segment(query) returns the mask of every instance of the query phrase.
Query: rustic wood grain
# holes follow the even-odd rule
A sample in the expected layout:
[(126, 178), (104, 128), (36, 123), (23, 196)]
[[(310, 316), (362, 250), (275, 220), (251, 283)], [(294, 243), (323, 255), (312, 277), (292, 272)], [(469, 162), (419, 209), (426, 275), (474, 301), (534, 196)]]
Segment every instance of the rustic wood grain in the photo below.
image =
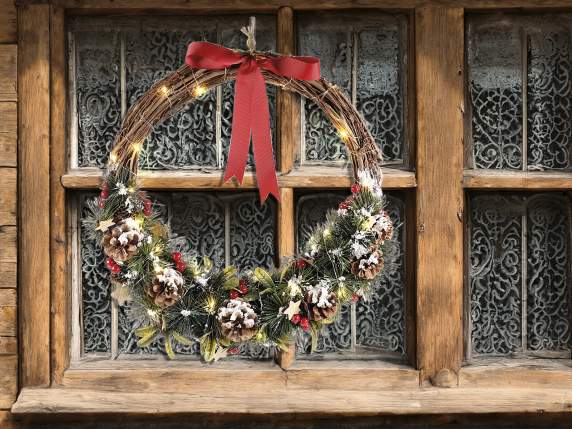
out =
[(0, 246), (0, 288), (16, 288), (17, 284), (17, 228), (14, 226), (0, 226), (0, 241), (2, 242), (2, 246)]
[(15, 167), (17, 158), (16, 154), (17, 150), (17, 104), (14, 102), (0, 102), (0, 167)]
[(357, 395), (342, 389), (332, 390), (321, 390), (318, 396), (315, 389), (308, 390), (286, 389), (279, 394), (268, 394), (264, 391), (251, 391), (247, 402), (242, 391), (230, 389), (214, 392), (201, 392), (196, 394), (174, 393), (167, 395), (151, 395), (147, 392), (116, 392), (75, 389), (24, 388), (11, 410), (14, 414), (31, 413), (49, 414), (54, 413), (139, 413), (148, 415), (167, 412), (172, 413), (234, 413), (238, 415), (259, 414), (272, 415), (295, 414), (300, 417), (343, 416), (347, 417), (386, 414), (440, 414), (444, 413), (461, 414), (523, 412), (572, 412), (572, 391), (565, 389), (485, 389), (467, 388), (449, 389), (431, 388), (412, 390), (390, 390), (378, 392), (361, 392)]
[(0, 168), (0, 225), (7, 226), (15, 226), (16, 224), (17, 189), (17, 185), (16, 180), (17, 172), (15, 168), (7, 167), (5, 168)]
[(15, 4), (15, 0), (0, 0), (0, 43), (15, 43), (17, 40), (16, 8)]
[(19, 80), (19, 177), (20, 223), (19, 252), (27, 263), (19, 264), (19, 292), (21, 316), (20, 321), (21, 382), (23, 386), (49, 385), (50, 376), (50, 215), (49, 141), (50, 119), (50, 87), (49, 6), (45, 5), (22, 6), (18, 10)]
[(17, 354), (17, 337), (13, 336), (8, 337), (0, 336), (0, 355), (13, 354)]
[(481, 170), (464, 170), (463, 187), (470, 189), (491, 189), (514, 190), (563, 190), (572, 189), (572, 173), (566, 172), (549, 171), (545, 172), (507, 171)]
[[(303, 0), (216, 0), (216, 11), (274, 11), (284, 6), (289, 6), (296, 10), (327, 10), (361, 8), (403, 9), (437, 5), (442, 6), (477, 9), (522, 8), (561, 8), (570, 6), (569, 0), (317, 0), (313, 1)], [(52, 0), (49, 2), (56, 5), (62, 5), (74, 9), (90, 9), (98, 11), (116, 11), (128, 13), (135, 11), (143, 11), (169, 9), (176, 11), (192, 10), (202, 12), (212, 12), (215, 7), (212, 1), (205, 0), (142, 0)], [(26, 4), (45, 3), (47, 0), (19, 0), (19, 3)]]
[(69, 289), (67, 281), (69, 273), (67, 269), (66, 250), (68, 246), (66, 230), (66, 213), (65, 188), (61, 185), (60, 176), (65, 173), (67, 160), (66, 151), (66, 81), (65, 77), (66, 65), (64, 9), (53, 5), (51, 11), (50, 39), (51, 65), (50, 130), (50, 211), (51, 215), (50, 219), (51, 285), (52, 315), (51, 319), (52, 383), (61, 384), (64, 370), (68, 366), (69, 350), (69, 334), (68, 318), (69, 298), (68, 293)]
[(0, 336), (16, 336), (16, 330), (17, 321), (16, 311), (17, 302), (16, 299), (16, 289), (0, 289)]
[(429, 379), (445, 368), (458, 373), (462, 355), (463, 241), (463, 225), (462, 221), (463, 203), (462, 175), (463, 161), (463, 123), (461, 109), (463, 102), (463, 39), (464, 31), (463, 8), (423, 8), (416, 10), (416, 52), (418, 136), (417, 161), (417, 178), (418, 182), (417, 203), (417, 366), (421, 371), (422, 379)]
[[(10, 45), (0, 45), (0, 101), (17, 101), (17, 45), (12, 44)], [(0, 7), (2, 7), (1, 2)]]
[[(239, 186), (236, 182), (230, 181), (223, 184), (222, 177), (222, 172), (204, 173), (188, 171), (172, 171), (154, 172), (146, 171), (138, 173), (138, 180), (141, 187), (145, 189), (164, 189), (168, 190), (181, 189), (249, 189), (256, 188), (255, 176), (251, 173), (245, 173), (243, 184)], [(280, 187), (303, 188), (349, 188), (352, 183), (349, 170), (334, 168), (306, 167), (296, 169), (287, 174), (278, 174), (278, 182)], [(72, 171), (62, 176), (61, 180), (64, 187), (70, 189), (95, 189), (100, 186), (103, 172), (96, 170), (82, 172)], [(416, 187), (415, 173), (396, 169), (384, 168), (384, 189), (400, 189)]]
[[(279, 169), (281, 173), (286, 173), (292, 170), (294, 165), (296, 150), (299, 144), (300, 136), (300, 97), (293, 93), (281, 90), (278, 90), (277, 97), (277, 117), (279, 140)], [(283, 7), (278, 10), (277, 17), (277, 47), (278, 53), (289, 55), (295, 54), (295, 36), (293, 10), (289, 7)]]
[(0, 355), (0, 409), (9, 409), (15, 401), (17, 392), (18, 380), (17, 382), (18, 360), (17, 356), (11, 355)]

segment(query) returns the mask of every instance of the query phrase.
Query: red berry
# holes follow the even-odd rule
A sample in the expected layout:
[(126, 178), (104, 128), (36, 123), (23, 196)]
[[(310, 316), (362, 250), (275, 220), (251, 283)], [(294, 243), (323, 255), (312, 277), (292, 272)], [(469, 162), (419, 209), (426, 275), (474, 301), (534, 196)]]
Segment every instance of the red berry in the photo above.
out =
[(344, 201), (339, 204), (339, 209), (346, 210), (349, 206), (349, 204), (345, 201)]
[(351, 187), (351, 191), (354, 195), (355, 194), (361, 191), (361, 187), (358, 183), (354, 183)]
[(230, 347), (232, 348), (228, 349), (228, 354), (233, 355), (235, 355), (239, 353), (239, 348), (237, 347)]
[(103, 209), (105, 206), (105, 200), (101, 198), (99, 200), (99, 207)]
[(145, 199), (144, 202), (144, 208), (143, 212), (145, 216), (150, 216), (152, 213), (152, 201), (148, 199)]
[(110, 192), (109, 191), (109, 186), (107, 182), (104, 182), (102, 185), (102, 191)]
[(301, 319), (301, 318), (300, 314), (294, 314), (291, 319), (290, 318), (291, 322), (292, 323), (296, 325), (296, 324), (300, 323)]
[(352, 302), (356, 303), (357, 302), (360, 300), (360, 296), (359, 295), (354, 293), (351, 298)]
[(179, 252), (173, 252), (172, 255), (172, 259), (177, 263), (182, 261), (182, 254)]
[(119, 274), (121, 272), (121, 268), (120, 266), (116, 264), (117, 265), (115, 265), (111, 268), (111, 272), (114, 274)]
[(296, 267), (299, 269), (304, 269), (308, 264), (306, 260), (302, 259), (298, 259), (296, 262)]
[(238, 298), (238, 292), (235, 290), (231, 290), (229, 294), (229, 296), (231, 299), (235, 299)]
[(299, 323), (300, 323), (300, 326), (304, 332), (307, 332), (309, 330), (310, 324), (309, 319), (306, 317), (302, 317)]
[(247, 282), (243, 279), (242, 278), (239, 282), (239, 289), (240, 293), (244, 295), (245, 294), (247, 293), (249, 289), (247, 285)]
[(104, 200), (108, 198), (109, 194), (109, 193), (108, 189), (106, 192), (106, 190), (102, 190), (100, 194), (100, 198)]
[(176, 264), (176, 269), (180, 272), (184, 272), (186, 268), (186, 264), (182, 261), (178, 261)]
[(117, 264), (115, 262), (112, 257), (108, 257), (106, 260), (106, 264), (109, 269), (110, 269)]

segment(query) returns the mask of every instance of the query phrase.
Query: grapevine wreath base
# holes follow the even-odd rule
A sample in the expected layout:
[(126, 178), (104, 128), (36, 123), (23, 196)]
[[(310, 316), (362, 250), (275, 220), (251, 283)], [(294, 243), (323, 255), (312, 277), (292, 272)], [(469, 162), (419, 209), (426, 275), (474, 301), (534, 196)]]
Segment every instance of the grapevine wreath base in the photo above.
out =
[[(381, 186), (380, 153), (361, 116), (337, 87), (322, 79), (315, 81), (301, 81), (286, 78), (265, 70), (262, 74), (267, 82), (302, 95), (318, 104), (333, 123), (349, 150), (356, 179), (349, 197), (327, 215), (326, 221), (313, 232), (302, 255), (293, 258), (279, 269), (268, 271), (261, 268), (239, 273), (235, 267), (217, 268), (207, 257), (175, 251), (168, 228), (160, 218), (156, 205), (136, 186), (138, 159), (144, 142), (154, 126), (211, 88), (236, 78), (237, 65), (220, 70), (195, 69), (185, 65), (153, 86), (129, 111), (117, 137), (99, 198), (89, 202), (91, 213), (85, 222), (94, 239), (102, 246), (114, 289), (113, 296), (119, 301), (132, 300), (145, 326), (135, 331), (140, 338), (138, 345), (144, 347), (160, 336), (164, 337), (167, 354), (172, 358), (174, 341), (187, 346), (198, 340), (202, 357), (209, 363), (233, 352), (238, 344), (247, 341), (272, 345), (285, 350), (297, 330), (310, 331), (315, 345), (321, 328), (332, 321), (344, 303), (369, 297), (373, 281), (387, 262), (384, 258), (392, 245), (393, 225), (385, 209)], [(258, 59), (271, 58), (274, 54), (252, 52), (246, 53)]]

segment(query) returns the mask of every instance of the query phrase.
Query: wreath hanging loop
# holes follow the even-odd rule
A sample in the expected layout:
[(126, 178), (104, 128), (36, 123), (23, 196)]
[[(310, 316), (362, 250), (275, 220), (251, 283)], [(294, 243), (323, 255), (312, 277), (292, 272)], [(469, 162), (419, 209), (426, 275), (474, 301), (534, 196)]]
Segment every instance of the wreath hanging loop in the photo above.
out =
[[(292, 258), (279, 268), (268, 271), (260, 267), (240, 273), (235, 267), (218, 268), (208, 257), (196, 254), (193, 249), (181, 249), (176, 246), (156, 204), (139, 188), (137, 182), (138, 162), (143, 145), (154, 126), (213, 88), (237, 77), (240, 65), (236, 64), (220, 69), (193, 68), (186, 65), (156, 83), (130, 109), (117, 136), (99, 198), (90, 203), (91, 214), (84, 224), (103, 249), (114, 287), (113, 297), (119, 301), (131, 300), (134, 314), (143, 327), (136, 330), (141, 348), (164, 336), (166, 353), (173, 358), (175, 344), (188, 345), (198, 341), (204, 361), (214, 361), (234, 352), (241, 343), (254, 342), (286, 350), (293, 334), (299, 330), (311, 333), (315, 345), (322, 325), (333, 322), (343, 304), (368, 297), (372, 293), (373, 281), (390, 261), (387, 257), (393, 244), (393, 223), (385, 209), (382, 191), (381, 154), (359, 113), (339, 88), (323, 79), (301, 80), (276, 73), (272, 68), (260, 71), (266, 82), (313, 100), (329, 118), (345, 144), (351, 157), (355, 181), (349, 197), (327, 215), (325, 222), (312, 233), (302, 254)], [(255, 51), (255, 21), (246, 30), (249, 50), (263, 61), (289, 57)]]

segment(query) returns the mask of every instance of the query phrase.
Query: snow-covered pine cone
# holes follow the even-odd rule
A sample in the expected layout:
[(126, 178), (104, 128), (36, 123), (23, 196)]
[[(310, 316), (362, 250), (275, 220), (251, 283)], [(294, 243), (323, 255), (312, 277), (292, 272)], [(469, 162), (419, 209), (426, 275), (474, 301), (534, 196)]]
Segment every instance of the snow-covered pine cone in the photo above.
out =
[(313, 320), (320, 321), (318, 320), (330, 319), (335, 316), (338, 306), (336, 294), (321, 286), (316, 286), (308, 291), (305, 298), (310, 313)]
[(376, 231), (378, 238), (378, 242), (381, 244), (384, 240), (389, 240), (393, 237), (394, 229), (393, 223), (388, 213), (383, 209), (376, 217), (375, 222), (373, 226), (374, 231)]
[(181, 274), (177, 271), (171, 268), (165, 268), (162, 273), (155, 276), (153, 283), (146, 288), (147, 295), (151, 297), (156, 305), (160, 307), (168, 307), (174, 305), (182, 296), (183, 292), (184, 280)]
[(106, 231), (103, 236), (101, 244), (106, 255), (117, 261), (125, 261), (131, 258), (137, 251), (142, 242), (143, 235), (137, 223), (131, 218), (127, 218), (120, 221)]
[(225, 302), (218, 312), (218, 318), (220, 322), (223, 336), (232, 341), (237, 342), (241, 342), (246, 341), (252, 338), (256, 332), (256, 327), (257, 315), (249, 303), (243, 301), (238, 299), (232, 299)]
[(384, 264), (383, 258), (381, 252), (377, 250), (375, 250), (370, 253), (362, 258), (351, 263), (351, 270), (353, 274), (357, 277), (361, 279), (365, 279), (370, 280), (376, 277), (380, 273), (383, 268)]

